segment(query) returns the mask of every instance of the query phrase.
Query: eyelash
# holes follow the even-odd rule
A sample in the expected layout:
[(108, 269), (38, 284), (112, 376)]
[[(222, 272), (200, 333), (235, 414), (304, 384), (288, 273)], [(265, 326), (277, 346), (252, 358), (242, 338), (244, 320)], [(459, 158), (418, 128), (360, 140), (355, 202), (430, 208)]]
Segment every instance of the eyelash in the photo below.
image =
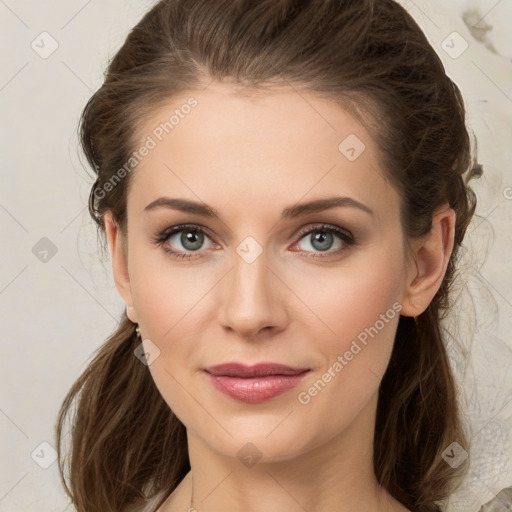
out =
[[(176, 251), (163, 244), (173, 235), (187, 230), (206, 235), (210, 240), (211, 238), (206, 230), (197, 225), (189, 224), (171, 226), (163, 230), (154, 237), (153, 242), (163, 249), (167, 253), (171, 254), (173, 258), (188, 260), (196, 259), (192, 254), (201, 252), (200, 250), (187, 253), (180, 251)], [(349, 247), (355, 245), (356, 241), (352, 235), (347, 231), (338, 227), (324, 224), (319, 224), (299, 232), (297, 236), (299, 237), (296, 243), (303, 239), (307, 235), (318, 232), (329, 233), (336, 235), (340, 238), (345, 246)], [(346, 247), (333, 251), (324, 251), (329, 255), (337, 254), (347, 249)], [(309, 255), (305, 257), (312, 259), (325, 258), (326, 256)], [(314, 254), (323, 254), (320, 251)], [(301, 251), (304, 252), (311, 252), (309, 251)]]

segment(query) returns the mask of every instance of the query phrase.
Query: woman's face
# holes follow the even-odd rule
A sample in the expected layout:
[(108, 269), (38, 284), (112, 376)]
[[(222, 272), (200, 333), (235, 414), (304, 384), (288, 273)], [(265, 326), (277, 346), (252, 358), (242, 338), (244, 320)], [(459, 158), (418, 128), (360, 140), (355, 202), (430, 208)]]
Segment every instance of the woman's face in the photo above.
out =
[[(267, 461), (288, 460), (325, 443), (348, 428), (370, 404), (374, 407), (379, 385), (390, 357), (407, 275), (399, 213), (399, 195), (384, 178), (375, 144), (361, 124), (343, 110), (313, 94), (284, 89), (259, 97), (236, 96), (230, 86), (213, 83), (202, 91), (195, 91), (173, 98), (169, 105), (159, 109), (139, 131), (138, 166), (132, 172), (127, 205), (128, 228), (126, 282), (117, 274), (116, 283), (140, 328), (150, 360), (149, 371), (166, 402), (188, 430), (214, 451), (234, 458), (249, 441)], [(270, 362), (308, 370), (299, 377), (262, 377), (259, 381), (229, 377), (217, 379), (232, 389), (232, 394), (221, 392), (205, 369), (229, 361), (251, 365)], [(306, 204), (337, 198), (338, 205), (323, 209)], [(169, 207), (162, 198), (182, 201), (190, 211)], [(188, 226), (172, 234), (163, 232), (184, 223)], [(203, 214), (214, 210), (219, 217)]]

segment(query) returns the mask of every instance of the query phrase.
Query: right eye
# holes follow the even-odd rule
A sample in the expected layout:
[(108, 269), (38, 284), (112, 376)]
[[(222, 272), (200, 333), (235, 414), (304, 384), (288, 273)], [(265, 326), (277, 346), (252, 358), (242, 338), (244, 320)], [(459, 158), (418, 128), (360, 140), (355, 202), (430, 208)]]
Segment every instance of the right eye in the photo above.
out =
[[(183, 259), (195, 259), (200, 256), (192, 253), (199, 253), (206, 239), (210, 240), (210, 238), (206, 233), (206, 231), (199, 226), (193, 225), (178, 225), (176, 226), (168, 227), (158, 234), (154, 241), (157, 245), (161, 246), (163, 250), (174, 258)], [(178, 246), (178, 249), (171, 248), (174, 247)]]

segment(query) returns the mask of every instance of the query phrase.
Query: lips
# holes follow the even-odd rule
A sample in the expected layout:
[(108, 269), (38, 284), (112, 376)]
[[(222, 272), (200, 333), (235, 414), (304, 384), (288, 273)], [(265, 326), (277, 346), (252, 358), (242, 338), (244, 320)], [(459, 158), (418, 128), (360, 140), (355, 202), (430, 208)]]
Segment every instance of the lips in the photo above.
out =
[(230, 397), (248, 403), (256, 403), (268, 400), (284, 393), (297, 385), (310, 370), (306, 368), (296, 368), (276, 363), (261, 363), (251, 366), (240, 363), (226, 363), (206, 368), (205, 371), (215, 388)]

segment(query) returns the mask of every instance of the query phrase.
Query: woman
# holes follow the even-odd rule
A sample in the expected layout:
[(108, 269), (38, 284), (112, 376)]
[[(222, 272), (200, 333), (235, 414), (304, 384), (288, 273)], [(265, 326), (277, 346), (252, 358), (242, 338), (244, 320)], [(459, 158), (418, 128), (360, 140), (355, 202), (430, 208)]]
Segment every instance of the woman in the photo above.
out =
[[(395, 1), (285, 0), (170, 0), (158, 2), (133, 29), (109, 65), (103, 85), (88, 102), (81, 119), (81, 143), (97, 177), (90, 194), (89, 210), (109, 244), (116, 287), (127, 306), (119, 325), (66, 396), (56, 426), (62, 479), (77, 511), (310, 511), (438, 511), (466, 471), (467, 442), (462, 428), (452, 374), (440, 331), (460, 245), (477, 203), (467, 181), (475, 169), (460, 90), (447, 76), (440, 60), (411, 16)], [(70, 414), (74, 425), (69, 463), (69, 484), (65, 480), (66, 461), (61, 447), (63, 422)]]

